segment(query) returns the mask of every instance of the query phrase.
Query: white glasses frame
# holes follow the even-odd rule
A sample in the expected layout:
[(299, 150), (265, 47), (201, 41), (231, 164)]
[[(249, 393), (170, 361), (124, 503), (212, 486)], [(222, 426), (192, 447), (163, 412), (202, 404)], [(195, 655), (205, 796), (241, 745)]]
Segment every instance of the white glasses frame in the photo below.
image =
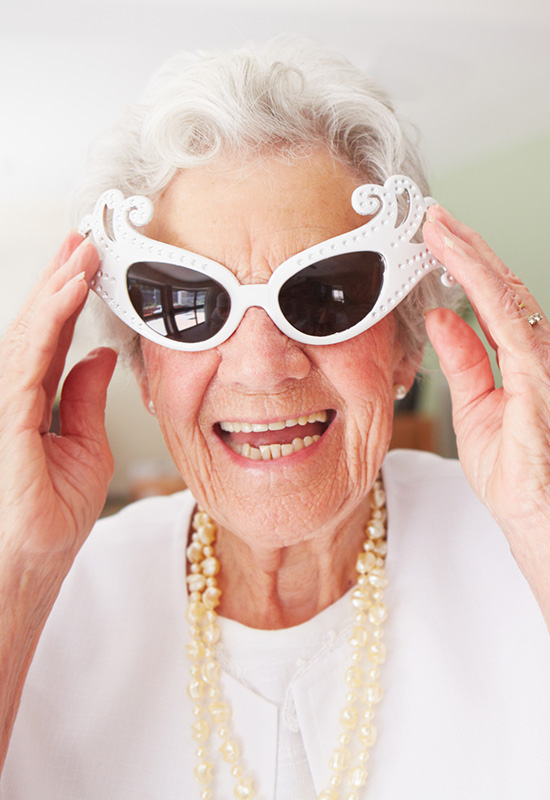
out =
[[(412, 180), (402, 175), (393, 175), (383, 185), (367, 184), (358, 187), (352, 194), (351, 203), (357, 213), (371, 217), (365, 224), (351, 231), (322, 242), (296, 254), (277, 267), (267, 283), (242, 285), (228, 268), (206, 257), (147, 237), (136, 230), (150, 222), (154, 212), (153, 201), (143, 196), (126, 197), (117, 189), (108, 190), (100, 196), (92, 213), (84, 217), (79, 228), (81, 234), (90, 236), (100, 255), (101, 265), (91, 282), (91, 288), (119, 318), (140, 335), (158, 344), (175, 350), (198, 351), (214, 348), (229, 338), (238, 326), (246, 311), (253, 306), (263, 308), (275, 324), (286, 336), (301, 343), (320, 346), (343, 342), (365, 331), (389, 314), (410, 292), (421, 278), (438, 268), (442, 270), (441, 281), (445, 286), (453, 286), (454, 280), (424, 244), (410, 241), (418, 230), (430, 205), (436, 203), (432, 197), (424, 197)], [(371, 311), (359, 322), (346, 330), (322, 337), (305, 334), (293, 327), (283, 315), (278, 300), (279, 290), (290, 277), (319, 261), (342, 254), (363, 251), (381, 253), (384, 264), (383, 281), (378, 299)], [(156, 332), (141, 319), (133, 306), (128, 292), (126, 275), (131, 264), (143, 261), (179, 265), (207, 276), (222, 285), (230, 297), (230, 312), (224, 325), (214, 336), (203, 342), (186, 343), (175, 340)], [(407, 209), (399, 222), (398, 197), (405, 194)]]

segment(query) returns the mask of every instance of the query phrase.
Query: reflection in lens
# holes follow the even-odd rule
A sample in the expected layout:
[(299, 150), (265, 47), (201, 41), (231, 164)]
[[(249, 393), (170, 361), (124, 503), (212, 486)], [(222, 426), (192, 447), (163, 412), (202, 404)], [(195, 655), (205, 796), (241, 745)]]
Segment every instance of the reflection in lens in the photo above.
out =
[(383, 256), (378, 252), (363, 251), (343, 254), (319, 261), (298, 272), (283, 284), (279, 292), (279, 304), (283, 314), (293, 327), (307, 335), (322, 337), (347, 330), (363, 320), (373, 308), (379, 297), (383, 281), (385, 262)]
[(230, 309), (230, 297), (222, 286), (208, 276), (200, 272), (177, 265), (159, 262), (137, 262), (130, 267), (127, 274), (127, 287), (132, 304), (141, 319), (153, 330), (162, 336), (185, 343), (196, 343), (206, 341), (218, 333), (227, 320)]

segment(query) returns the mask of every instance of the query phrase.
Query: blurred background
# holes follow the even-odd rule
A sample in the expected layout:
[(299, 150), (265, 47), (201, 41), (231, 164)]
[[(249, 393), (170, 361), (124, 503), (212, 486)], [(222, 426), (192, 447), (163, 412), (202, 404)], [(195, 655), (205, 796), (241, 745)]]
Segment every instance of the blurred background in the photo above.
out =
[[(0, 12), (0, 330), (4, 329), (69, 227), (71, 195), (84, 171), (89, 143), (117, 117), (125, 104), (137, 100), (148, 77), (167, 57), (179, 51), (225, 49), (266, 40), (282, 32), (300, 33), (342, 52), (374, 76), (391, 95), (400, 116), (416, 126), (434, 197), (482, 234), (512, 269), (520, 274), (548, 315), (550, 311), (549, 249), (550, 109), (550, 5), (547, 0), (387, 0), (377, 3), (366, 0), (150, 0), (146, 2), (60, 0), (3, 2)], [(142, 408), (131, 375), (118, 369), (108, 398), (107, 423), (117, 466), (110, 491), (114, 505), (130, 497), (178, 487), (153, 418)], [(429, 448), (448, 456), (455, 454), (447, 391), (433, 354), (427, 353), (425, 374), (414, 394), (413, 418), (404, 413), (399, 423), (397, 443)], [(98, 343), (87, 318), (79, 326), (69, 362), (73, 362)]]

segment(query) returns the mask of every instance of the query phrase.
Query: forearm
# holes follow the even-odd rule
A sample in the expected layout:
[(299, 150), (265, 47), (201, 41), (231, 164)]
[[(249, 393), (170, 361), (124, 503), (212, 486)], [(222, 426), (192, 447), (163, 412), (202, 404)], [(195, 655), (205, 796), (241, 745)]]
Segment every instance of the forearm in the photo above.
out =
[(25, 681), (41, 634), (70, 565), (67, 560), (45, 555), (32, 563), (18, 554), (3, 554), (0, 558), (0, 771), (4, 764)]

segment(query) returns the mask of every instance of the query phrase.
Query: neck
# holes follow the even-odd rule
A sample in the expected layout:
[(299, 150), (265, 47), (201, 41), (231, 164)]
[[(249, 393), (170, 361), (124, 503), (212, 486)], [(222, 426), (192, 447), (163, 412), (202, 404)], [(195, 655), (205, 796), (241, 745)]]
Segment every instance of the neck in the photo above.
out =
[(278, 549), (250, 547), (237, 534), (219, 527), (215, 552), (222, 566), (217, 580), (222, 593), (218, 614), (254, 628), (275, 629), (295, 626), (310, 619), (337, 600), (357, 582), (355, 563), (365, 537), (365, 526), (369, 517), (369, 498), (339, 527), (323, 531), (299, 544)]

